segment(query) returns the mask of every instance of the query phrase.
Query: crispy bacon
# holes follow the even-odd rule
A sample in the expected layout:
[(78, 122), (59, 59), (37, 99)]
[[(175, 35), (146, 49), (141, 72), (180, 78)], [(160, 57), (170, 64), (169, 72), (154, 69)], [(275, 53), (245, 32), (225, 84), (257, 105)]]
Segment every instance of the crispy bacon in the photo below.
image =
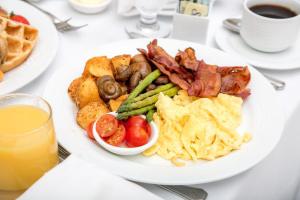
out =
[(141, 53), (145, 55), (149, 61), (153, 63), (161, 72), (169, 77), (170, 81), (176, 84), (183, 89), (188, 91), (189, 96), (210, 97), (217, 96), (220, 92), (222, 93), (239, 96), (244, 99), (250, 95), (250, 91), (247, 87), (251, 77), (248, 68), (239, 66), (231, 67), (220, 67), (213, 65), (206, 64), (203, 60), (199, 61), (196, 58), (194, 49), (190, 48), (185, 49), (185, 51), (179, 51), (175, 59), (171, 56), (163, 49), (157, 45), (157, 40), (153, 40), (147, 47), (148, 51), (142, 49), (138, 49)]
[(175, 66), (170, 59), (165, 59), (167, 58), (162, 56), (158, 56), (153, 58), (153, 62), (158, 63), (162, 66), (169, 71), (177, 73), (183, 78), (188, 80), (193, 79), (193, 75), (189, 72), (183, 67), (182, 67), (177, 64), (179, 66)]
[(171, 82), (175, 83), (175, 84), (180, 86), (182, 89), (187, 90), (190, 86), (190, 84), (185, 80), (180, 77), (179, 74), (175, 73), (171, 73), (173, 72), (167, 70), (167, 68), (166, 68), (161, 64), (155, 61), (152, 61), (153, 64), (164, 74), (168, 76)]
[(189, 47), (183, 51), (179, 51), (176, 56), (175, 59), (180, 65), (186, 67), (184, 68), (190, 69), (194, 71), (197, 71), (198, 67), (198, 61), (195, 55), (195, 53), (194, 49)]
[(244, 90), (247, 86), (251, 78), (250, 72), (247, 66), (245, 67), (235, 66), (237, 67), (219, 67), (218, 69), (218, 73), (220, 73), (222, 78), (222, 82), (221, 91), (223, 93), (234, 95), (238, 95), (244, 91)]
[(179, 65), (172, 56), (171, 56), (163, 49), (157, 45), (157, 41), (156, 39), (151, 42), (151, 43), (147, 45), (149, 59), (161, 64), (162, 65), (170, 70), (174, 71), (178, 73), (182, 73)]
[(171, 81), (172, 82), (178, 85), (183, 89), (187, 90), (190, 86), (190, 82), (194, 81), (193, 80), (193, 74), (188, 71), (183, 67), (179, 66), (179, 64), (175, 61), (176, 60), (172, 57), (163, 49), (157, 45), (157, 40), (153, 40), (150, 44), (147, 45), (148, 53), (146, 50), (142, 49), (138, 49), (141, 53), (147, 57), (161, 72), (168, 76)]
[(193, 86), (188, 89), (188, 93), (190, 96), (209, 97), (216, 96), (219, 94), (221, 87), (221, 76), (217, 71), (218, 66), (210, 65), (206, 64), (202, 59), (200, 62), (199, 60), (199, 65), (195, 76), (195, 80), (192, 84), (192, 85)]
[(240, 97), (244, 100), (249, 96), (251, 95), (251, 92), (249, 88), (246, 88), (238, 94), (236, 94), (234, 95)]

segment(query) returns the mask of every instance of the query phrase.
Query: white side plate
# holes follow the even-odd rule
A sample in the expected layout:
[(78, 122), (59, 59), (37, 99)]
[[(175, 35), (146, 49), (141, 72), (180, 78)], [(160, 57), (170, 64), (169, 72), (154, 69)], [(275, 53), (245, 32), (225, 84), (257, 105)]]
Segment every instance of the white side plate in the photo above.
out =
[(19, 66), (12, 70), (4, 74), (4, 80), (0, 84), (0, 95), (12, 92), (24, 86), (39, 76), (43, 72), (45, 71), (55, 57), (58, 46), (58, 35), (56, 29), (49, 18), (45, 15), (36, 9), (29, 5), (21, 1), (17, 0), (1, 0), (1, 6), (9, 12), (13, 11), (14, 13), (22, 15), (28, 19), (32, 26), (33, 26), (39, 30), (39, 34), (38, 39), (36, 45), (31, 54), (26, 61)]

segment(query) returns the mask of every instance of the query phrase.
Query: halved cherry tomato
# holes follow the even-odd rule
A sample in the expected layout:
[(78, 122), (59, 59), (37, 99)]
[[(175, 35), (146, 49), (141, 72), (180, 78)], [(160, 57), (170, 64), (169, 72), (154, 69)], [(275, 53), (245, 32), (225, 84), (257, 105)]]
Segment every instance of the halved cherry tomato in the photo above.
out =
[(11, 15), (10, 19), (14, 21), (29, 25), (30, 25), (29, 21), (24, 17), (20, 15), (13, 15), (15, 14)]
[(93, 129), (94, 121), (92, 122), (87, 126), (86, 131), (89, 138), (94, 140), (95, 139), (93, 135)]
[(146, 120), (140, 116), (133, 116), (129, 118), (126, 122), (126, 128), (128, 128), (136, 126), (146, 129), (147, 124), (148, 124)]
[(114, 134), (116, 131), (118, 127), (118, 121), (114, 116), (109, 114), (104, 114), (106, 115), (101, 116), (99, 120), (96, 123), (96, 129), (100, 137), (105, 138), (110, 136)]
[(136, 126), (132, 126), (127, 129), (126, 138), (127, 145), (130, 147), (136, 147), (141, 146), (147, 143), (149, 138), (148, 134), (144, 128)]
[(107, 143), (112, 145), (115, 146), (119, 146), (124, 142), (126, 134), (125, 126), (123, 124), (119, 124), (119, 125), (115, 133), (109, 137), (106, 141)]

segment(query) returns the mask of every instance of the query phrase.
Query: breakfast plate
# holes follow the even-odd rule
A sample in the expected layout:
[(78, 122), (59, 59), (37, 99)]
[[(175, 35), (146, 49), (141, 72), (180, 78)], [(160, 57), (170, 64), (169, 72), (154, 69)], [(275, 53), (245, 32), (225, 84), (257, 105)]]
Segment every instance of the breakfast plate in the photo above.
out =
[(239, 56), (248, 63), (256, 67), (264, 69), (277, 70), (285, 70), (296, 69), (300, 68), (300, 59), (299, 55), (300, 47), (300, 36), (294, 45), (287, 50), (275, 53), (267, 53), (255, 50), (247, 45), (242, 39), (239, 34), (231, 32), (223, 27), (221, 27), (216, 31), (215, 38), (216, 42), (219, 47), (224, 51)]
[[(276, 145), (280, 139), (284, 121), (281, 108), (275, 92), (272, 87), (264, 77), (258, 71), (251, 67), (249, 67), (251, 74), (251, 80), (249, 87), (251, 90), (251, 94), (243, 104), (243, 115), (242, 123), (238, 130), (251, 132), (252, 139), (238, 150), (212, 161), (188, 161), (185, 166), (181, 167), (175, 166), (169, 161), (157, 156), (146, 157), (141, 155), (131, 156), (122, 156), (113, 154), (103, 149), (95, 142), (87, 138), (83, 131), (76, 123), (76, 117), (77, 109), (68, 95), (67, 90), (70, 83), (73, 79), (81, 75), (82, 68), (78, 67), (76, 68), (63, 68), (57, 71), (50, 80), (45, 90), (44, 96), (50, 103), (53, 109), (53, 115), (58, 141), (72, 153), (76, 154), (87, 160), (112, 173), (134, 181), (156, 184), (177, 185), (186, 185), (206, 183), (223, 179), (230, 177), (249, 169), (264, 159), (272, 150)], [(237, 57), (212, 48), (189, 42), (169, 39), (159, 39), (159, 44), (172, 55), (176, 54), (178, 49), (183, 49), (190, 46), (196, 50), (198, 58), (203, 59), (208, 63), (222, 66), (239, 65), (245, 65), (245, 63)], [(64, 61), (64, 66), (84, 66), (86, 60), (93, 56), (106, 55), (110, 57), (122, 54), (137, 54), (136, 48), (143, 48), (151, 41), (148, 39), (138, 39), (136, 40), (126, 40), (102, 46), (89, 52)]]
[(58, 35), (56, 30), (53, 24), (49, 18), (45, 15), (31, 6), (21, 1), (15, 0), (1, 0), (0, 6), (7, 10), (8, 12), (12, 11), (26, 17), (32, 26), (38, 30), (38, 35), (37, 40), (35, 46), (32, 51), (28, 58), (21, 64), (17, 67), (5, 73), (4, 79), (0, 83), (0, 94), (4, 94), (12, 92), (24, 86), (36, 78), (44, 72), (55, 57), (58, 46)]

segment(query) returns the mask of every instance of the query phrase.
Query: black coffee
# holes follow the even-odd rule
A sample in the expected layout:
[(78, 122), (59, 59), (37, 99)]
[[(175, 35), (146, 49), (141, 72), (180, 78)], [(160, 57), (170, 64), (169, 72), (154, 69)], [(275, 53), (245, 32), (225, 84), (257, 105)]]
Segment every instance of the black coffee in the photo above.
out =
[(281, 6), (277, 5), (273, 5), (264, 4), (260, 5), (257, 5), (250, 7), (250, 10), (255, 13), (262, 16), (270, 18), (280, 19), (289, 18), (296, 16), (297, 14), (293, 11), (288, 8)]

